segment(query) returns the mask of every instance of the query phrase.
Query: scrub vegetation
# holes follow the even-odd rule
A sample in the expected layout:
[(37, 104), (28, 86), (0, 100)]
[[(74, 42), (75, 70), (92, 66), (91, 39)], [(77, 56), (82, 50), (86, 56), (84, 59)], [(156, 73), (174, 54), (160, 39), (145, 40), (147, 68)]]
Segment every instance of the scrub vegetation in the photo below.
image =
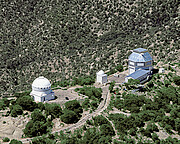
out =
[[(125, 113), (123, 114), (109, 114), (109, 118), (114, 124), (119, 136), (119, 142), (123, 142), (127, 143), (131, 140), (133, 144), (139, 141), (139, 142), (146, 138), (149, 138), (149, 143), (162, 143), (167, 142), (178, 143), (178, 139), (173, 139), (170, 137), (165, 140), (160, 140), (158, 133), (161, 130), (165, 130), (169, 135), (176, 134), (180, 135), (180, 117), (179, 113), (180, 107), (179, 108), (180, 102), (179, 96), (180, 92), (177, 80), (176, 82), (177, 76), (173, 72), (168, 74), (154, 74), (151, 80), (147, 83), (143, 89), (140, 89), (140, 91), (133, 94), (129, 91), (125, 93), (119, 93), (111, 99), (111, 109), (114, 107)], [(129, 135), (132, 139), (128, 139)]]
[(25, 129), (23, 130), (25, 138), (26, 137), (31, 137), (40, 136), (44, 134), (50, 133), (53, 125), (52, 120), (56, 118), (60, 118), (62, 122), (67, 123), (65, 124), (70, 124), (78, 122), (81, 117), (81, 115), (83, 111), (82, 107), (78, 101), (76, 100), (69, 101), (64, 104), (65, 107), (62, 109), (61, 105), (54, 103), (50, 104), (46, 103), (44, 104), (40, 102), (38, 103), (34, 102), (34, 101), (28, 94), (27, 96), (25, 91), (24, 93), (19, 94), (17, 94), (22, 96), (23, 97), (19, 97), (15, 100), (9, 100), (5, 98), (0, 101), (1, 110), (5, 110), (6, 109), (8, 110), (5, 116), (17, 117), (20, 115), (28, 115), (27, 111), (32, 113), (30, 113), (31, 117), (30, 121), (26, 124)]
[[(65, 144), (84, 144), (88, 143), (107, 144), (112, 143), (117, 144), (132, 143), (130, 144), (153, 143), (161, 144), (168, 143), (179, 143), (178, 139), (171, 136), (180, 136), (180, 79), (172, 65), (180, 67), (179, 60), (179, 33), (178, 18), (179, 4), (177, 0), (151, 0), (147, 1), (137, 0), (136, 1), (130, 0), (93, 0), (81, 1), (73, 0), (69, 1), (65, 0), (45, 0), (41, 1), (29, 0), (16, 0), (12, 1), (2, 1), (0, 7), (1, 11), (0, 16), (1, 21), (0, 38), (0, 69), (0, 111), (6, 110), (5, 116), (17, 117), (27, 115), (31, 118), (23, 130), (24, 134), (23, 137), (33, 137), (32, 144), (56, 143)], [(90, 110), (90, 113), (96, 109), (102, 100), (102, 89), (91, 86), (95, 81), (95, 76), (96, 72), (102, 69), (109, 75), (127, 70), (127, 59), (132, 49), (141, 47), (146, 48), (153, 56), (155, 66), (159, 60), (165, 64), (170, 63), (164, 70), (168, 70), (167, 74), (154, 74), (150, 81), (145, 84), (140, 90), (139, 87), (139, 81), (131, 80), (127, 83), (117, 86), (114, 81), (110, 83), (109, 90), (111, 94), (111, 99), (108, 107), (99, 115), (87, 120), (85, 125), (73, 131), (62, 131), (52, 134), (53, 120), (58, 119), (61, 125), (67, 124), (68, 125), (77, 123), (82, 117), (84, 111)], [(52, 88), (57, 89), (63, 87), (67, 88), (70, 86), (80, 85), (84, 87), (75, 89), (78, 93), (87, 96), (82, 104), (76, 100), (66, 102), (64, 105), (43, 103), (35, 103), (29, 95), (32, 81), (40, 75), (44, 76), (51, 80)], [(10, 142), (10, 144), (21, 144), (22, 142), (15, 139), (10, 140), (9, 138), (5, 137), (2, 142)], [(165, 132), (168, 137), (162, 138), (159, 132)], [(14, 99), (6, 99), (11, 96), (17, 97)], [(131, 91), (135, 89), (139, 89), (139, 91)], [(5, 120), (2, 124), (6, 124)]]
[(55, 0), (50, 1), (48, 0), (39, 1), (29, 0), (15, 0), (13, 1), (2, 1), (0, 7), (1, 11), (0, 16), (1, 21), (0, 38), (1, 36), (0, 45), (0, 69), (0, 84), (1, 96), (8, 96), (13, 93), (18, 91), (22, 91), (30, 89), (30, 83), (36, 78), (41, 75), (45, 76), (53, 82), (60, 80), (69, 80), (87, 75), (94, 75), (99, 69), (108, 70), (113, 69), (120, 64), (125, 66), (127, 63), (127, 57), (132, 49), (139, 47), (147, 48), (150, 53), (154, 56), (157, 61), (161, 60), (169, 62), (176, 61), (177, 63), (179, 46), (178, 41), (179, 37), (178, 20), (178, 9), (179, 5), (177, 0), (161, 0), (141, 1), (123, 0), (119, 1), (115, 0), (108, 1), (102, 0), (84, 1), (70, 0), (72, 1), (63, 0), (59, 1)]
[(71, 80), (65, 80), (57, 81), (53, 82), (52, 87), (51, 85), (52, 88), (60, 86), (61, 87), (65, 87), (79, 85), (83, 86), (86, 85), (91, 85), (95, 83), (95, 76), (93, 75), (94, 76), (90, 76), (86, 75), (86, 76), (75, 78), (74, 78)]
[(75, 91), (83, 95), (87, 96), (89, 97), (84, 99), (86, 100), (82, 103), (83, 108), (86, 110), (88, 110), (88, 108), (91, 108), (91, 110), (95, 110), (98, 106), (102, 99), (101, 96), (102, 98), (102, 90), (101, 88), (89, 87), (85, 86), (82, 88), (76, 88)]

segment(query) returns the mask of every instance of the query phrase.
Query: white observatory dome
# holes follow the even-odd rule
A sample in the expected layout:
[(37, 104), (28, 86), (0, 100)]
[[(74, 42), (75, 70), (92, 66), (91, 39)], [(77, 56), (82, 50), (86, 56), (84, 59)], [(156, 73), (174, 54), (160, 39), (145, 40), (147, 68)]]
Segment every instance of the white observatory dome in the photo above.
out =
[(96, 74), (99, 75), (104, 75), (104, 71), (102, 70), (101, 70)]
[(37, 78), (33, 81), (32, 86), (32, 90), (30, 94), (34, 100), (38, 102), (42, 102), (51, 100), (55, 98), (54, 96), (54, 92), (51, 90), (51, 86), (50, 81), (46, 78), (42, 76), (41, 76)]
[(50, 81), (46, 78), (42, 76), (41, 76), (37, 78), (33, 81), (32, 86), (32, 87), (39, 88), (49, 89), (51, 86)]

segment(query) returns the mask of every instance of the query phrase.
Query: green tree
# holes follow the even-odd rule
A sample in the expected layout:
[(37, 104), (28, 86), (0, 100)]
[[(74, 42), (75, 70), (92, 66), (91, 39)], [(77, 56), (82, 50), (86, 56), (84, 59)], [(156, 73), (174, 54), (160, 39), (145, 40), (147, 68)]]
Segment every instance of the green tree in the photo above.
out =
[(100, 127), (101, 134), (105, 136), (109, 136), (107, 135), (111, 136), (114, 136), (115, 134), (115, 132), (112, 126), (113, 125), (107, 124), (102, 124)]
[(85, 98), (85, 99), (82, 104), (82, 107), (86, 110), (88, 110), (89, 106), (90, 108), (90, 103), (88, 98)]
[(98, 107), (98, 101), (93, 100), (90, 104), (93, 111), (94, 110)]
[(10, 103), (10, 100), (6, 99), (8, 98), (3, 98), (2, 100), (6, 107), (8, 107)]
[(14, 105), (13, 107), (12, 105), (11, 114), (12, 117), (17, 117), (17, 115), (21, 115), (23, 112), (23, 110), (21, 106), (19, 105)]
[(129, 133), (131, 136), (135, 136), (136, 134), (136, 129), (135, 128), (131, 128), (129, 131)]
[(37, 105), (37, 106), (41, 111), (45, 110), (45, 107), (43, 103), (41, 102), (40, 101)]
[(78, 144), (78, 140), (77, 137), (73, 137), (75, 136), (71, 137), (67, 137), (63, 140), (62, 140), (60, 144)]
[(79, 88), (75, 89), (75, 91), (79, 91), (79, 93), (87, 96), (91, 99), (95, 98), (98, 99), (99, 102), (101, 99), (102, 93), (102, 89), (100, 88), (90, 87), (84, 86), (83, 88)]
[(140, 81), (135, 79), (129, 79), (127, 83), (125, 83), (126, 88), (130, 90), (131, 89), (137, 88), (137, 84), (138, 86), (140, 83)]
[(22, 110), (26, 110), (33, 111), (36, 107), (37, 109), (37, 105), (30, 96), (22, 96), (24, 97), (19, 97), (16, 101), (16, 103), (22, 107), (24, 109)]
[(71, 110), (75, 112), (78, 116), (83, 112), (82, 106), (80, 104), (77, 100), (71, 100), (73, 101), (69, 101), (65, 103), (65, 107), (67, 110)]
[(149, 81), (147, 84), (148, 87), (151, 88), (155, 85), (154, 84), (153, 81)]
[(43, 136), (41, 137), (36, 137), (32, 139), (32, 144), (53, 144), (57, 143), (53, 140)]
[(6, 107), (6, 106), (2, 100), (0, 100), (0, 110), (4, 110)]
[(41, 121), (36, 121), (30, 120), (27, 124), (24, 130), (23, 131), (26, 136), (31, 137), (39, 136), (43, 134), (47, 133), (48, 129), (47, 129), (49, 125), (47, 125), (49, 124), (42, 121), (40, 122)]
[(12, 139), (9, 144), (22, 144), (22, 142), (15, 139)]
[(62, 113), (62, 110), (60, 105), (55, 103), (50, 104), (46, 103), (45, 106), (45, 114), (48, 115), (46, 116), (51, 115), (51, 117), (52, 119), (60, 117)]
[(93, 117), (93, 118), (95, 126), (99, 126), (103, 124), (110, 124), (110, 123), (104, 116), (100, 115), (97, 115), (99, 116)]
[(39, 109), (36, 109), (32, 112), (31, 117), (33, 121), (44, 121), (45, 123), (46, 119), (45, 117)]
[(158, 141), (159, 139), (158, 135), (155, 133), (153, 133), (152, 136), (152, 140), (154, 141)]
[(7, 137), (5, 137), (4, 139), (3, 137), (3, 142), (9, 142), (11, 140)]
[(173, 80), (175, 84), (179, 86), (180, 84), (180, 76), (176, 76), (172, 78), (174, 79)]
[(115, 85), (115, 81), (114, 81), (110, 83), (109, 89), (112, 94), (113, 90), (113, 89)]
[(107, 136), (103, 135), (102, 137), (101, 135), (98, 141), (98, 144), (110, 144), (112, 141), (112, 137), (111, 136)]
[(119, 65), (115, 67), (116, 70), (120, 72), (124, 71), (123, 70), (123, 66), (121, 65)]
[(61, 120), (65, 123), (70, 124), (75, 123), (79, 120), (78, 116), (74, 111), (70, 110), (64, 110), (62, 115), (61, 116)]

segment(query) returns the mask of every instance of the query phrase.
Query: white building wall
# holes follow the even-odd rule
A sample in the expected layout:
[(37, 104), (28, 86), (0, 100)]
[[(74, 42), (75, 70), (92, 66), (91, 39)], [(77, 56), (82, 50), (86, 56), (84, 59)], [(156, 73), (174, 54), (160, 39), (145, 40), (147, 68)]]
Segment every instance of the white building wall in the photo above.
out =
[(165, 71), (165, 69), (163, 68), (159, 68), (159, 73), (164, 73)]
[(38, 96), (34, 96), (34, 100), (38, 102), (42, 102), (41, 99), (42, 98)]
[(101, 75), (97, 75), (97, 80), (96, 78), (97, 83), (102, 83), (102, 79)]
[(135, 66), (135, 63), (130, 61), (129, 64)]
[(55, 93), (51, 91), (53, 90), (50, 90), (42, 92), (32, 91), (30, 95), (33, 97), (34, 101), (41, 102), (42, 102), (54, 99), (55, 98), (54, 94)]
[(107, 75), (105, 74), (103, 75), (97, 75), (96, 83), (97, 81), (97, 83), (101, 83), (102, 84), (107, 82)]
[(135, 68), (133, 67), (129, 67), (129, 74), (134, 73), (135, 72)]

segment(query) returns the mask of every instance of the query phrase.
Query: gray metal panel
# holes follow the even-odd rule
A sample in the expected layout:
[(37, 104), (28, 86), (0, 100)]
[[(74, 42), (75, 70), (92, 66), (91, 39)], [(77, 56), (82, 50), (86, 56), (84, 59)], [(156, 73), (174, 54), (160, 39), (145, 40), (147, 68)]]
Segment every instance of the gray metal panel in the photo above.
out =
[(151, 72), (148, 70), (138, 70), (133, 73), (127, 76), (128, 77), (132, 77), (133, 79), (137, 79), (142, 76)]
[(148, 52), (142, 54), (134, 52), (129, 56), (129, 61), (138, 62), (143, 62), (152, 61), (152, 57), (151, 56)]

